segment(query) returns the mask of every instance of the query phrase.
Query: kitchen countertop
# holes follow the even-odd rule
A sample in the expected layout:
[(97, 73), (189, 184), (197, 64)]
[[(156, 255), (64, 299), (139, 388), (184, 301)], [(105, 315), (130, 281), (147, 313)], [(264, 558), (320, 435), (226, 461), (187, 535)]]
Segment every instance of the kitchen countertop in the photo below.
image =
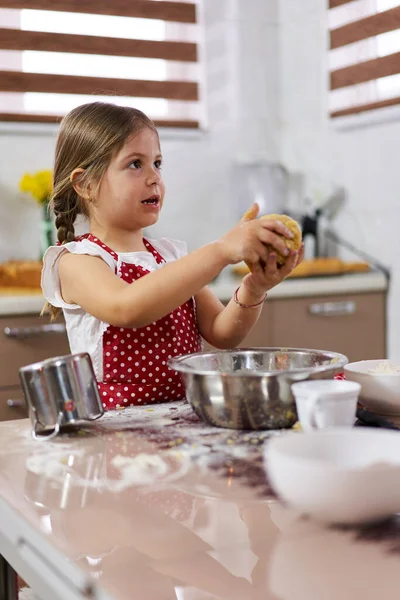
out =
[[(268, 298), (272, 299), (277, 298), (281, 298), (304, 297), (322, 295), (333, 295), (380, 291), (387, 290), (387, 281), (383, 273), (376, 271), (372, 271), (368, 273), (363, 273), (334, 276), (327, 276), (300, 278), (289, 278), (268, 292)], [(235, 277), (227, 273), (223, 273), (210, 287), (221, 300), (225, 300), (231, 298), (235, 290), (240, 284), (241, 278)]]
[[(382, 291), (387, 290), (387, 280), (381, 272), (372, 271), (368, 273), (323, 277), (301, 278), (286, 280), (268, 293), (268, 299), (303, 297), (322, 295), (332, 295)], [(0, 315), (39, 314), (44, 304), (44, 299), (40, 294), (30, 295), (4, 295), (0, 294)], [(222, 300), (227, 300), (231, 298), (236, 288), (240, 285), (241, 279), (230, 274), (229, 270), (225, 270), (209, 287)]]
[(292, 600), (336, 600), (397, 599), (400, 558), (400, 522), (398, 518), (366, 529), (324, 527), (283, 507), (272, 494), (263, 464), (262, 449), (270, 436), (280, 432), (241, 432), (212, 428), (201, 423), (186, 403), (176, 402), (157, 406), (135, 407), (104, 415), (100, 420), (48, 442), (32, 441), (29, 420), (0, 423), (0, 552), (43, 599), (66, 600), (93, 598), (100, 600)]

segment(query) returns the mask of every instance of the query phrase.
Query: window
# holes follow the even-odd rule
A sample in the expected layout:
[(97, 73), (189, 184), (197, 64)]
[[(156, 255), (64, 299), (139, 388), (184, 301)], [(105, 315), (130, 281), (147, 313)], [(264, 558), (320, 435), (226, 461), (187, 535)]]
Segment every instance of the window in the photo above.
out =
[(330, 117), (336, 117), (379, 109), (388, 106), (400, 104), (400, 0), (329, 0), (330, 54)]
[(67, 112), (77, 105), (95, 100), (103, 100), (136, 107), (144, 111), (161, 126), (198, 127), (200, 114), (199, 95), (197, 4), (193, 1), (139, 0), (81, 0), (0, 0), (0, 120), (56, 122)]

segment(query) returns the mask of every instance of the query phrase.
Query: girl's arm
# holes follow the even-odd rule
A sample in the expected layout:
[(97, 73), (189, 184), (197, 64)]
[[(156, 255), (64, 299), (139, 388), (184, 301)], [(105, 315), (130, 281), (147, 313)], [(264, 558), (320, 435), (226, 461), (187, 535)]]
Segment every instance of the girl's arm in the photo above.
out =
[[(258, 320), (262, 309), (262, 304), (258, 307), (251, 309), (246, 309), (240, 308), (232, 299), (225, 307), (222, 303), (213, 293), (210, 289), (206, 287), (201, 290), (195, 297), (196, 301), (196, 313), (200, 334), (208, 343), (217, 348), (224, 349), (229, 349), (239, 345)], [(243, 304), (255, 304), (261, 300), (265, 295), (253, 299), (246, 295), (243, 290), (239, 290), (238, 297)]]
[(259, 306), (252, 308), (242, 308), (232, 298), (226, 308), (207, 287), (196, 295), (197, 318), (200, 332), (206, 341), (217, 348), (226, 349), (232, 348), (240, 344), (258, 320), (262, 309), (262, 301), (267, 291), (284, 280), (298, 263), (303, 259), (303, 247), (299, 253), (293, 252), (286, 262), (284, 266), (278, 269), (276, 263), (276, 256), (271, 254), (264, 269), (260, 268), (244, 278), (238, 292), (238, 302), (243, 305), (253, 305), (261, 302)]
[(219, 240), (205, 246), (174, 262), (128, 285), (112, 272), (102, 259), (93, 256), (64, 253), (59, 259), (59, 270), (62, 296), (65, 302), (78, 305), (97, 318), (114, 326), (139, 328), (149, 324), (168, 314), (198, 292), (218, 275), (225, 266), (245, 260), (252, 264), (268, 260), (268, 251), (265, 244), (271, 244), (281, 253), (287, 253), (286, 245), (280, 236), (292, 237), (290, 232), (280, 221), (254, 220), (239, 224)]
[(99, 257), (72, 254), (67, 252), (61, 256), (59, 263), (59, 272), (61, 284), (61, 293), (65, 302), (81, 306), (84, 310), (102, 321), (121, 327), (142, 327), (165, 316), (184, 303), (215, 277), (227, 263), (217, 244), (210, 244), (170, 264), (139, 279), (131, 284), (126, 283), (112, 272), (107, 264)]

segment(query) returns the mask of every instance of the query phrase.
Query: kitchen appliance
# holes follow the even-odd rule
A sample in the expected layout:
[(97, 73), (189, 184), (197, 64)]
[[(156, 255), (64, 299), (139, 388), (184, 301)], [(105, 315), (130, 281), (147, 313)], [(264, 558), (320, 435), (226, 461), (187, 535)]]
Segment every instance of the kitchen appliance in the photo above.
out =
[(33, 428), (32, 436), (36, 439), (51, 439), (58, 434), (62, 426), (73, 425), (78, 425), (84, 422), (95, 420), (102, 416), (104, 411), (98, 391), (92, 363), (88, 352), (52, 358), (23, 367), (19, 371), (20, 378)]
[(338, 252), (336, 240), (330, 237), (329, 233), (332, 229), (332, 222), (343, 207), (346, 201), (346, 197), (344, 188), (339, 188), (335, 193), (331, 195), (325, 203), (311, 213), (308, 213), (300, 217), (300, 221), (305, 247), (305, 258), (316, 258), (333, 256), (337, 256)]
[(219, 427), (238, 429), (273, 429), (290, 428), (297, 420), (296, 408), (291, 386), (294, 382), (312, 379), (330, 379), (349, 361), (346, 356), (333, 352), (320, 350), (274, 347), (215, 351), (184, 355), (169, 361), (169, 366), (183, 375), (186, 387), (186, 397), (196, 414), (205, 421)]
[(233, 199), (233, 204), (236, 215), (238, 221), (254, 202), (258, 202), (260, 209), (260, 215), (272, 213), (282, 213), (287, 203), (288, 191), (288, 173), (284, 167), (277, 163), (270, 163), (263, 161), (258, 162), (238, 164), (233, 165), (231, 171), (231, 195)]

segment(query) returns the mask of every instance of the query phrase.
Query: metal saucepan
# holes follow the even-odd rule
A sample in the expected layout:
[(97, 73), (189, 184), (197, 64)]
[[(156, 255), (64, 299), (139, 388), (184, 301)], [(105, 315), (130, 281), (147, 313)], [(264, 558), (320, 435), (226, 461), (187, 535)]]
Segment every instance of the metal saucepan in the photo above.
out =
[(81, 422), (95, 420), (102, 416), (104, 412), (101, 400), (98, 391), (92, 363), (88, 353), (81, 353), (72, 355), (60, 356), (22, 367), (19, 371), (20, 378), (33, 428), (32, 436), (36, 439), (50, 439), (57, 435), (61, 426), (73, 424), (78, 426)]
[(169, 361), (170, 368), (182, 373), (186, 387), (186, 397), (197, 415), (205, 421), (219, 427), (238, 429), (273, 429), (290, 428), (297, 420), (296, 406), (291, 390), (292, 383), (310, 379), (331, 379), (348, 361), (346, 356), (331, 351), (280, 347), (225, 350), (212, 352), (204, 352), (180, 356)]

